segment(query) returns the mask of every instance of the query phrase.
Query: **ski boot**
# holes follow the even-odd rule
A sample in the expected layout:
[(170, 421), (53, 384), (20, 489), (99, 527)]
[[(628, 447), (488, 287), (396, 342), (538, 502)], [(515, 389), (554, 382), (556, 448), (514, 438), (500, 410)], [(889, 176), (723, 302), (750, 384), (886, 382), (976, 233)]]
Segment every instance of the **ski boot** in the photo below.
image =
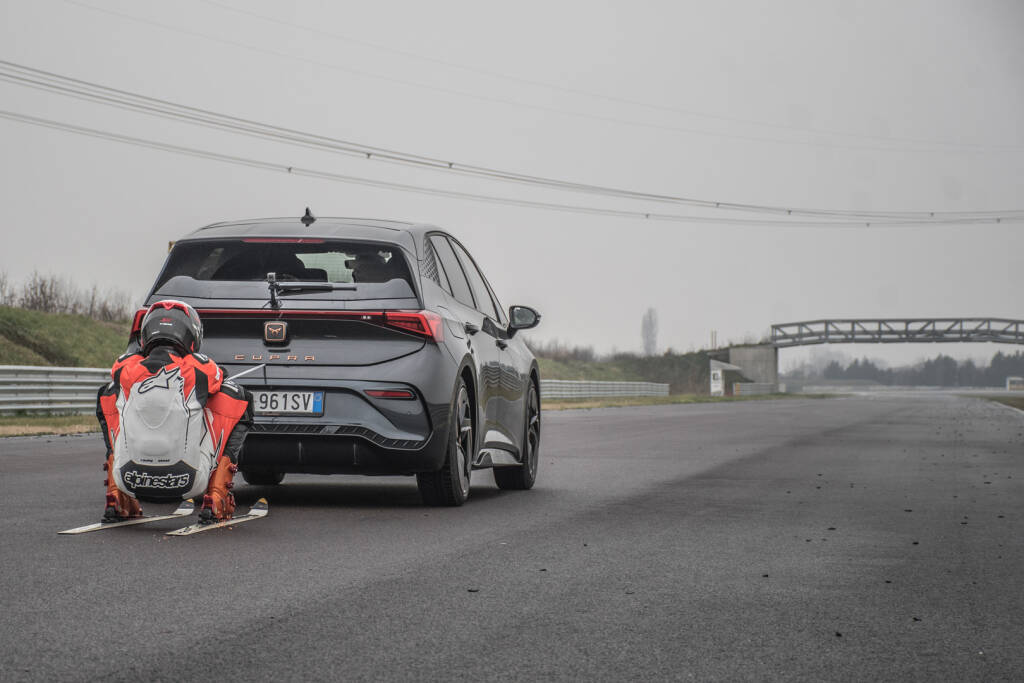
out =
[(218, 461), (218, 467), (211, 473), (209, 482), (199, 514), (198, 520), (201, 525), (231, 519), (235, 508), (235, 499), (230, 490), (234, 487), (233, 478), (238, 469), (236, 465), (232, 463), (228, 457), (222, 456)]
[(115, 483), (113, 472), (113, 454), (111, 453), (102, 468), (107, 472), (106, 481), (106, 507), (101, 521), (106, 523), (122, 521), (143, 516), (143, 512), (137, 500), (120, 490)]

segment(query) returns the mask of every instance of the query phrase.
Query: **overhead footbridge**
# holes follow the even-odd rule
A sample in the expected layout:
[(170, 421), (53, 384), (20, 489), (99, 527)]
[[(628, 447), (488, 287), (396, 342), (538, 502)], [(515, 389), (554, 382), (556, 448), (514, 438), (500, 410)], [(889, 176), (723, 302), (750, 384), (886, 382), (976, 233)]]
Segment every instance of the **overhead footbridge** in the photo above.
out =
[(875, 319), (826, 319), (810, 321), (776, 324), (771, 326), (771, 345), (778, 348), (830, 343), (936, 343), (959, 342), (991, 342), (1015, 344), (1024, 344), (1024, 321), (999, 318), (879, 318)]
[(744, 376), (756, 383), (778, 385), (778, 353), (780, 348), (832, 343), (843, 344), (989, 342), (1012, 344), (1024, 344), (1024, 320), (997, 318), (972, 317), (968, 318), (862, 318), (828, 319), (776, 324), (771, 326), (771, 339), (760, 344), (735, 346), (728, 348), (728, 356), (720, 359), (740, 367)]

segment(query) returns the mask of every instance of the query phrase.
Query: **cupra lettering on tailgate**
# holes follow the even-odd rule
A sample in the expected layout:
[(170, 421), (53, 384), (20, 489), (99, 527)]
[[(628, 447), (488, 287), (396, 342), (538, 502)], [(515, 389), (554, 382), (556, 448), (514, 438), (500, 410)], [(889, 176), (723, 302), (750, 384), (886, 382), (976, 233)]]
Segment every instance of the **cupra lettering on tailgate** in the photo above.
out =
[(253, 354), (249, 355), (243, 354), (235, 354), (233, 360), (240, 361), (247, 361), (249, 360), (258, 362), (265, 361), (285, 360), (287, 362), (296, 362), (300, 361), (309, 362), (315, 361), (315, 355), (307, 355), (301, 356), (297, 355), (263, 354)]

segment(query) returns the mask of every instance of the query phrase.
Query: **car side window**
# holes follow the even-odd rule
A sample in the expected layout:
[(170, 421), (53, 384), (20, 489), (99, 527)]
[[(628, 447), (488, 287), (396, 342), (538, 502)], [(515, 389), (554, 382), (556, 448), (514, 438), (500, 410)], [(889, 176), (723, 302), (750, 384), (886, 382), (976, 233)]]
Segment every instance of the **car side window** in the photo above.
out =
[(431, 235), (430, 241), (435, 250), (445, 275), (451, 286), (452, 293), (456, 300), (469, 307), (476, 308), (471, 292), (469, 284), (447, 239), (439, 235)]
[(508, 322), (506, 314), (499, 300), (490, 285), (487, 282), (488, 289), (494, 306), (499, 316), (497, 320), (503, 326), (507, 326)]
[(475, 299), (477, 303), (475, 308), (496, 321), (500, 320), (489, 291), (484, 279), (469, 254), (461, 245), (453, 241), (452, 244), (463, 266), (465, 272), (470, 282)]
[(438, 263), (438, 258), (435, 250), (429, 239), (425, 241), (424, 252), (424, 259), (422, 262), (421, 273), (432, 280), (444, 289), (447, 293), (452, 294), (451, 286), (444, 271), (442, 266)]

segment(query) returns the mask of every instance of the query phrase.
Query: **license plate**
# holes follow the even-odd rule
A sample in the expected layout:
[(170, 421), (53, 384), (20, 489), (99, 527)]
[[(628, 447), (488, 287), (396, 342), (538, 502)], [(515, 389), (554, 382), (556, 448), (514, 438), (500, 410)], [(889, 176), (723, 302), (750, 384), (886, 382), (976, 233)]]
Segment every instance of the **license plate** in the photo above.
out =
[(323, 414), (324, 391), (252, 391), (254, 414), (259, 415), (311, 415), (318, 416)]

